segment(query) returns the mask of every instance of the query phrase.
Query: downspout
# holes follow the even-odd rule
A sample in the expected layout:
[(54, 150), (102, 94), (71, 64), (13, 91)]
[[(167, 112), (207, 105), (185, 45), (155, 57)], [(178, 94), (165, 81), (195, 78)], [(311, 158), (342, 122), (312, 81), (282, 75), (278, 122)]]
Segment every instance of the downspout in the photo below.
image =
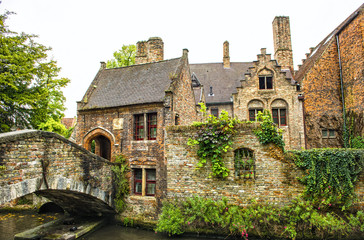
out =
[(338, 50), (338, 56), (340, 73), (341, 91), (342, 100), (343, 110), (343, 118), (344, 122), (343, 122), (344, 142), (344, 147), (347, 148), (348, 146), (348, 136), (346, 120), (346, 111), (344, 94), (343, 83), (342, 64), (341, 60), (341, 56), (339, 39), (339, 35), (359, 14), (360, 10), (359, 10), (353, 14), (347, 21), (338, 31), (335, 36)]
[(340, 74), (341, 92), (342, 101), (343, 113), (343, 133), (344, 147), (346, 148), (348, 147), (347, 138), (348, 137), (347, 135), (346, 116), (346, 111), (344, 94), (343, 83), (342, 65), (341, 58), (340, 46), (339, 39), (339, 33), (336, 34), (336, 39), (338, 51), (338, 55)]

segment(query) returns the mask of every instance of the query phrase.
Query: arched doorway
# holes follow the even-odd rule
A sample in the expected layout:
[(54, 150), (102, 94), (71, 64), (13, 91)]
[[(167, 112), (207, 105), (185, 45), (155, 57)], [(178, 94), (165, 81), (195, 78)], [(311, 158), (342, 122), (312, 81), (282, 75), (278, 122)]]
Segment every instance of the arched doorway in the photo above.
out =
[(87, 149), (97, 155), (106, 159), (110, 160), (111, 158), (111, 144), (110, 140), (106, 137), (102, 135), (98, 135), (91, 139), (90, 140), (88, 145), (89, 145)]

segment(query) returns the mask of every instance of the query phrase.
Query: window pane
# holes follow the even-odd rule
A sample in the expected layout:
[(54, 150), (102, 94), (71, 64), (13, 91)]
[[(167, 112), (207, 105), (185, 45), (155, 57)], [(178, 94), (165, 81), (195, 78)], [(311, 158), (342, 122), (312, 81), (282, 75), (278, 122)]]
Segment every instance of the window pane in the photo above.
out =
[(155, 191), (156, 185), (155, 183), (147, 183), (147, 195), (155, 195)]
[(322, 129), (322, 137), (328, 137), (328, 130), (326, 129)]
[(215, 116), (217, 119), (219, 115), (218, 113), (218, 109), (211, 109), (211, 115)]
[(155, 114), (149, 114), (148, 117), (149, 115), (149, 119), (150, 125), (157, 125), (157, 115)]
[(335, 130), (329, 130), (329, 137), (335, 137)]
[(259, 89), (265, 89), (266, 88), (265, 85), (265, 77), (259, 77)]
[(278, 117), (278, 109), (272, 109), (273, 121), (274, 123), (279, 124)]
[(272, 84), (272, 77), (266, 77), (266, 89), (273, 89)]
[(134, 176), (135, 180), (141, 180), (142, 178), (142, 169), (135, 169), (134, 172)]
[(249, 121), (255, 121), (255, 111), (256, 110), (253, 109), (249, 110)]
[(280, 109), (280, 125), (281, 125), (285, 126), (286, 124), (286, 110), (284, 109)]
[(135, 185), (135, 193), (140, 193), (141, 195), (142, 191), (142, 183), (140, 182), (136, 182)]
[(156, 139), (157, 133), (157, 129), (155, 128), (151, 128), (150, 131), (150, 138), (152, 139)]
[(155, 181), (156, 179), (156, 171), (153, 169), (149, 169), (151, 170), (147, 170), (147, 181)]

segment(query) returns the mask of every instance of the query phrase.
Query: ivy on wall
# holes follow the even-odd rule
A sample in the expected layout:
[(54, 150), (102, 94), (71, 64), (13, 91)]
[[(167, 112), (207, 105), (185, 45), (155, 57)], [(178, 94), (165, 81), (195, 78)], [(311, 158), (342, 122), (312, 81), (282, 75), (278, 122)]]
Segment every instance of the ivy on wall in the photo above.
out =
[[(207, 116), (206, 120), (203, 122), (196, 122), (192, 125), (198, 128), (197, 134), (193, 138), (189, 138), (188, 145), (192, 146), (197, 144), (199, 147), (197, 154), (199, 158), (198, 168), (201, 168), (206, 165), (208, 159), (210, 160), (212, 165), (212, 176), (219, 178), (226, 178), (229, 173), (229, 169), (225, 167), (223, 160), (223, 154), (228, 151), (231, 147), (232, 143), (232, 138), (235, 132), (235, 127), (238, 122), (238, 120), (229, 117), (227, 111), (222, 111), (218, 119), (212, 115)], [(206, 114), (206, 107), (201, 103), (201, 111), (205, 117)]]
[(125, 201), (125, 197), (129, 194), (129, 182), (127, 176), (127, 175), (130, 170), (127, 160), (123, 155), (117, 155), (115, 159), (115, 163), (119, 164), (118, 165), (112, 166), (111, 169), (113, 173), (114, 177), (115, 189), (115, 194), (114, 199), (115, 207), (118, 212), (122, 212), (124, 209), (126, 205)]
[(311, 149), (313, 150), (295, 151), (290, 151), (293, 155), (294, 161), (297, 166), (305, 170), (305, 176), (299, 179), (306, 187), (304, 194), (306, 198), (317, 204), (330, 206), (335, 204), (339, 206), (344, 210), (348, 208), (355, 200), (354, 185), (358, 178), (364, 166), (364, 150), (354, 149)]

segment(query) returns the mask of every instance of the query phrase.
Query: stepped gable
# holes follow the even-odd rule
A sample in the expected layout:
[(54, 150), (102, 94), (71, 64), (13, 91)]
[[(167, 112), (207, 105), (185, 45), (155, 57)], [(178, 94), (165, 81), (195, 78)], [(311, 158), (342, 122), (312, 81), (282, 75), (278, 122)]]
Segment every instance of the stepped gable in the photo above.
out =
[(230, 64), (230, 68), (224, 68), (223, 63), (190, 64), (190, 71), (195, 74), (201, 84), (204, 88), (206, 103), (224, 103), (231, 102), (231, 97), (233, 93), (236, 93), (236, 88), (241, 86), (240, 80), (243, 80), (245, 74), (253, 64), (252, 62), (234, 62)]
[(165, 92), (169, 87), (171, 83), (170, 76), (175, 74), (181, 62), (181, 58), (174, 59), (125, 67), (109, 69), (101, 69), (95, 78), (88, 91), (91, 92), (82, 109), (89, 109), (106, 108), (131, 105), (149, 103), (163, 102), (165, 96)]

